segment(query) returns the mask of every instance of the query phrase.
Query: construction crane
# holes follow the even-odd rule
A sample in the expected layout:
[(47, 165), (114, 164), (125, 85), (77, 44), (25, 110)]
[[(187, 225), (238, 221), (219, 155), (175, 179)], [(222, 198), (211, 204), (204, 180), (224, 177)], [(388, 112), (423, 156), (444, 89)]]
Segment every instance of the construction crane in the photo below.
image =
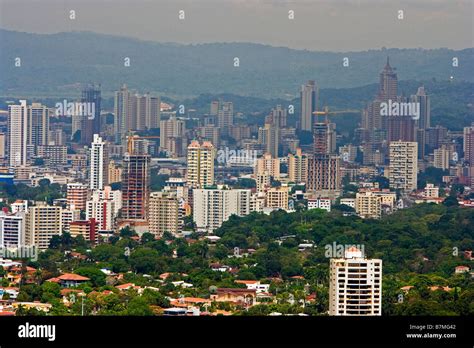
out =
[(324, 111), (317, 111), (313, 112), (314, 116), (315, 114), (317, 118), (319, 114), (320, 115), (325, 115), (325, 123), (328, 123), (328, 116), (329, 114), (333, 115), (337, 114), (354, 113), (361, 113), (361, 110), (353, 110), (355, 109), (347, 110), (329, 111), (329, 107), (328, 109), (327, 105), (324, 109)]
[(158, 139), (161, 137), (159, 136), (142, 136), (134, 135), (131, 135), (127, 136), (127, 149), (129, 154), (132, 154), (134, 151), (134, 144), (136, 140), (147, 139)]

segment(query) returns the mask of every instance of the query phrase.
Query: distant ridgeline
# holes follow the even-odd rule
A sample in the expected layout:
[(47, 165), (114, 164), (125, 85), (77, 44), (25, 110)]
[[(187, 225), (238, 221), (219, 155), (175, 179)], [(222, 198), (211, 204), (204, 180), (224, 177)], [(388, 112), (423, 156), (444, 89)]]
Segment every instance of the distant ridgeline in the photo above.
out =
[[(102, 83), (102, 96), (109, 96), (125, 82), (132, 88), (144, 89), (160, 95), (180, 99), (206, 93), (213, 94), (228, 93), (266, 98), (283, 98), (287, 100), (297, 97), (301, 84), (309, 79), (316, 80), (321, 89), (330, 88), (347, 88), (367, 85), (375, 82), (388, 54), (395, 66), (399, 68), (398, 74), (400, 80), (428, 81), (434, 79), (441, 81), (474, 81), (474, 48), (456, 51), (448, 49), (425, 50), (421, 49), (385, 49), (360, 52), (315, 52), (247, 43), (225, 43), (190, 45), (165, 44), (87, 32), (74, 32), (46, 35), (0, 30), (0, 96), (16, 96), (59, 97), (77, 95), (81, 84), (93, 82)], [(124, 65), (124, 57), (129, 57), (129, 66)], [(238, 56), (239, 65), (234, 67), (234, 60)], [(452, 63), (456, 57), (457, 67)]]

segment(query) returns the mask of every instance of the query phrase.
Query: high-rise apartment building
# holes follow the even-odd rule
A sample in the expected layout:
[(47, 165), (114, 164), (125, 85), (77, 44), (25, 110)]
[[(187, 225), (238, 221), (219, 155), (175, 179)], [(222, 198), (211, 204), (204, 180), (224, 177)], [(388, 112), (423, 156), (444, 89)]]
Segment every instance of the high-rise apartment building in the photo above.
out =
[(100, 86), (88, 85), (82, 91), (81, 103), (88, 103), (88, 108), (94, 111), (92, 115), (75, 115), (80, 118), (80, 127), (81, 129), (80, 144), (85, 145), (89, 145), (93, 140), (94, 134), (100, 134), (101, 130), (101, 93)]
[(105, 197), (100, 191), (94, 191), (92, 195), (91, 200), (87, 201), (86, 216), (86, 220), (94, 219), (98, 224), (97, 228), (100, 230), (113, 230), (115, 223), (115, 218), (117, 215), (118, 210), (116, 206), (116, 201), (106, 193)]
[(36, 155), (36, 150), (38, 146), (45, 145), (49, 145), (49, 110), (46, 106), (39, 103), (32, 103), (28, 108), (27, 136), (27, 145), (33, 147), (33, 151)]
[(361, 316), (370, 316), (381, 315), (382, 311), (382, 260), (378, 259), (369, 259), (365, 258), (361, 251), (355, 247), (351, 247), (345, 251), (344, 258), (330, 258), (330, 278), (329, 301), (329, 315), (338, 316), (346, 315)]
[(315, 81), (311, 80), (304, 85), (302, 85), (300, 94), (301, 104), (301, 110), (299, 128), (301, 130), (312, 131), (313, 123), (313, 112), (317, 111), (318, 93), (318, 89)]
[(160, 122), (161, 112), (160, 108), (161, 102), (160, 98), (151, 96), (148, 94), (146, 94), (141, 96), (137, 95), (137, 117), (135, 129), (138, 130), (145, 130), (160, 127)]
[(306, 183), (308, 179), (308, 157), (302, 153), (302, 149), (298, 148), (295, 154), (288, 154), (288, 177), (291, 182), (298, 183)]
[(174, 115), (167, 120), (162, 120), (160, 124), (160, 150), (168, 152), (170, 157), (179, 157), (183, 155), (185, 146), (185, 134), (186, 132), (185, 121), (179, 119)]
[(452, 145), (450, 144), (442, 144), (440, 148), (434, 150), (433, 155), (433, 167), (441, 169), (446, 170), (450, 168), (450, 163), (454, 150)]
[(264, 127), (265, 134), (265, 138), (264, 136), (265, 142), (266, 152), (270, 154), (277, 159), (279, 152), (279, 151), (280, 128), (272, 124), (267, 123)]
[(251, 191), (249, 190), (221, 189), (193, 189), (193, 219), (196, 224), (197, 229), (203, 231), (211, 232), (221, 226), (223, 222), (227, 221), (231, 215), (244, 216), (250, 214), (250, 203)]
[(122, 215), (123, 219), (142, 220), (146, 219), (149, 195), (150, 175), (150, 157), (143, 147), (138, 145), (138, 141), (135, 137), (127, 136), (128, 142), (127, 150), (123, 157), (122, 186), (122, 209)]
[(276, 158), (269, 153), (265, 153), (263, 156), (257, 159), (255, 169), (255, 175), (263, 174), (265, 172), (276, 181), (280, 178), (280, 162), (279, 158)]
[(62, 225), (61, 212), (62, 208), (57, 206), (37, 205), (38, 206), (29, 207), (26, 215), (25, 230), (25, 245), (34, 245), (39, 249), (47, 249), (49, 246), (50, 240), (53, 236), (62, 234)]
[(426, 93), (424, 86), (418, 87), (417, 94), (411, 96), (411, 102), (419, 103), (420, 109), (419, 108), (420, 113), (417, 122), (417, 128), (425, 130), (431, 127), (430, 101), (430, 97)]
[(114, 132), (116, 136), (116, 142), (119, 143), (125, 140), (125, 137), (128, 131), (132, 129), (131, 113), (132, 111), (131, 94), (126, 85), (123, 85), (120, 90), (115, 92), (114, 105), (114, 113), (115, 117), (114, 124)]
[(89, 186), (91, 190), (102, 190), (104, 186), (108, 184), (108, 157), (106, 144), (98, 134), (94, 134), (93, 142), (92, 142), (90, 150), (90, 184)]
[(214, 169), (215, 149), (211, 142), (205, 141), (201, 144), (197, 141), (192, 141), (187, 150), (187, 181), (189, 186), (195, 188), (202, 188), (206, 186), (210, 186), (214, 184)]
[(27, 148), (28, 126), (27, 128), (28, 120), (28, 109), (26, 100), (20, 100), (20, 105), (8, 105), (8, 135), (9, 163), (11, 167), (25, 166), (27, 162)]
[(307, 190), (315, 193), (319, 196), (329, 197), (338, 195), (341, 187), (340, 166), (340, 160), (339, 156), (329, 155), (315, 155), (310, 157), (308, 163), (308, 173)]
[(116, 183), (122, 181), (122, 168), (120, 167), (112, 160), (113, 161), (109, 161), (108, 166), (108, 184)]
[(387, 120), (387, 142), (398, 141), (407, 141), (411, 142), (416, 141), (416, 137), (415, 120), (410, 116), (390, 116)]
[(97, 244), (99, 240), (98, 236), (99, 224), (94, 218), (91, 218), (87, 220), (80, 220), (71, 222), (69, 226), (69, 232), (71, 236), (75, 238), (81, 235), (85, 240), (94, 244)]
[(357, 214), (361, 217), (365, 219), (367, 218), (376, 219), (381, 217), (382, 209), (382, 201), (380, 197), (370, 191), (360, 192), (356, 194), (355, 205), (355, 209)]
[(3, 212), (0, 212), (0, 248), (10, 247), (14, 247), (18, 248), (25, 245), (25, 214), (21, 212), (14, 214), (7, 214)]
[(44, 160), (44, 164), (49, 167), (62, 166), (67, 165), (67, 146), (57, 145), (41, 145), (36, 147), (36, 155)]
[(80, 183), (68, 183), (67, 186), (67, 200), (68, 206), (75, 209), (84, 210), (86, 209), (86, 203), (89, 198), (89, 189), (87, 185)]
[(472, 166), (474, 166), (474, 123), (469, 127), (464, 127), (463, 136), (463, 144), (464, 160)]
[(229, 135), (229, 127), (233, 125), (234, 111), (232, 102), (222, 102), (220, 103), (219, 104), (219, 108), (217, 116), (217, 126), (220, 128), (220, 132), (225, 135)]
[(266, 191), (266, 198), (265, 207), (272, 208), (286, 210), (288, 209), (289, 196), (289, 192), (288, 187), (279, 186), (281, 187), (272, 187)]
[(129, 220), (146, 220), (148, 211), (150, 178), (149, 167), (150, 159), (149, 155), (141, 155), (131, 154), (127, 152), (124, 156), (124, 171), (122, 181), (122, 218)]
[(417, 187), (418, 157), (417, 151), (418, 147), (416, 142), (404, 142), (396, 141), (390, 143), (390, 156), (389, 173), (390, 187), (394, 189), (401, 189), (407, 191), (415, 190)]
[(176, 192), (152, 192), (150, 196), (149, 213), (149, 232), (159, 236), (163, 235), (164, 232), (168, 232), (175, 235), (181, 232), (183, 225), (182, 214), (179, 201)]

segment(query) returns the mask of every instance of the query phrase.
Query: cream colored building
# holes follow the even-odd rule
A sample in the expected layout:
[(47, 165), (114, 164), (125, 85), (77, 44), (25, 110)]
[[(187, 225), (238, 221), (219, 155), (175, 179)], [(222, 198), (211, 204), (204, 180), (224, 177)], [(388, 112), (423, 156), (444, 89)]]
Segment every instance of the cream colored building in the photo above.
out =
[(437, 187), (433, 184), (429, 183), (427, 183), (424, 189), (424, 191), (423, 196), (429, 198), (439, 198), (439, 187)]
[(270, 208), (274, 208), (286, 210), (288, 209), (289, 190), (288, 187), (273, 187), (266, 191), (266, 207)]
[(150, 196), (149, 211), (149, 232), (159, 236), (163, 235), (164, 232), (168, 232), (175, 235), (181, 232), (183, 225), (181, 213), (176, 192), (152, 192)]
[(306, 183), (308, 178), (308, 160), (307, 156), (302, 154), (302, 151), (299, 147), (294, 155), (290, 153), (288, 156), (288, 177), (290, 182), (299, 183)]
[(266, 172), (277, 181), (280, 177), (280, 160), (277, 158), (272, 157), (271, 153), (266, 153), (261, 157), (256, 160), (255, 175), (257, 175)]
[(378, 259), (367, 259), (360, 250), (354, 247), (351, 247), (344, 251), (344, 257), (330, 259), (330, 275), (329, 298), (329, 315), (338, 316), (346, 315), (359, 316), (379, 316), (382, 312), (382, 260)]
[(271, 178), (268, 172), (264, 171), (264, 172), (256, 174), (256, 188), (257, 192), (263, 192), (267, 190), (271, 185)]
[(371, 191), (365, 191), (367, 192), (357, 193), (356, 195), (355, 206), (356, 212), (360, 217), (365, 218), (372, 218), (376, 219), (381, 217), (381, 199)]
[(452, 155), (454, 151), (453, 146), (449, 146), (445, 144), (442, 144), (440, 148), (434, 150), (433, 167), (445, 170), (449, 169), (450, 165), (450, 161), (452, 157)]
[(409, 142), (395, 141), (390, 143), (390, 168), (389, 173), (390, 187), (394, 189), (399, 189), (407, 191), (414, 191), (417, 187), (417, 177), (418, 167), (417, 154), (418, 146), (417, 142)]
[(116, 164), (114, 161), (110, 161), (108, 164), (108, 183), (110, 184), (120, 182), (122, 181), (122, 168), (117, 165)]
[(34, 245), (39, 249), (48, 249), (50, 240), (53, 236), (62, 234), (62, 228), (61, 207), (56, 206), (38, 205), (39, 206), (29, 207), (26, 215), (25, 232), (25, 241), (26, 245)]
[(206, 186), (212, 186), (214, 183), (214, 169), (215, 149), (211, 142), (205, 141), (201, 144), (197, 141), (192, 141), (188, 147), (187, 160), (187, 182), (190, 187), (197, 188), (202, 188)]

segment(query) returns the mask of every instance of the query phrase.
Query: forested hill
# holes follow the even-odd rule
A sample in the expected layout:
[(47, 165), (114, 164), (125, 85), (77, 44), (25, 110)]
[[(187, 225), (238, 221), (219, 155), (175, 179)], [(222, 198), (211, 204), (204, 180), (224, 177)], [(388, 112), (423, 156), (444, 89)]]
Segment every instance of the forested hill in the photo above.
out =
[[(247, 43), (220, 43), (189, 45), (152, 42), (87, 32), (72, 32), (46, 35), (0, 30), (0, 94), (4, 96), (60, 96), (77, 95), (81, 83), (97, 82), (102, 84), (104, 95), (109, 95), (125, 82), (132, 88), (178, 98), (195, 96), (204, 93), (229, 93), (246, 96), (292, 99), (298, 95), (300, 85), (309, 79), (316, 79), (321, 88), (345, 88), (367, 85), (378, 81), (380, 71), (385, 64), (386, 57), (390, 56), (392, 66), (397, 67), (399, 80), (411, 80), (426, 81), (434, 78), (443, 81), (448, 81), (452, 77), (456, 80), (474, 81), (474, 48), (457, 51), (446, 49), (427, 50), (421, 49), (385, 49), (356, 52), (337, 53), (331, 52), (315, 52)], [(346, 56), (349, 60), (349, 67), (343, 67), (343, 60)], [(15, 58), (21, 58), (21, 67), (15, 67)], [(130, 57), (130, 67), (124, 67), (124, 60)], [(459, 62), (459, 67), (452, 67), (454, 56)], [(234, 66), (235, 57), (239, 58), (239, 67)]]

